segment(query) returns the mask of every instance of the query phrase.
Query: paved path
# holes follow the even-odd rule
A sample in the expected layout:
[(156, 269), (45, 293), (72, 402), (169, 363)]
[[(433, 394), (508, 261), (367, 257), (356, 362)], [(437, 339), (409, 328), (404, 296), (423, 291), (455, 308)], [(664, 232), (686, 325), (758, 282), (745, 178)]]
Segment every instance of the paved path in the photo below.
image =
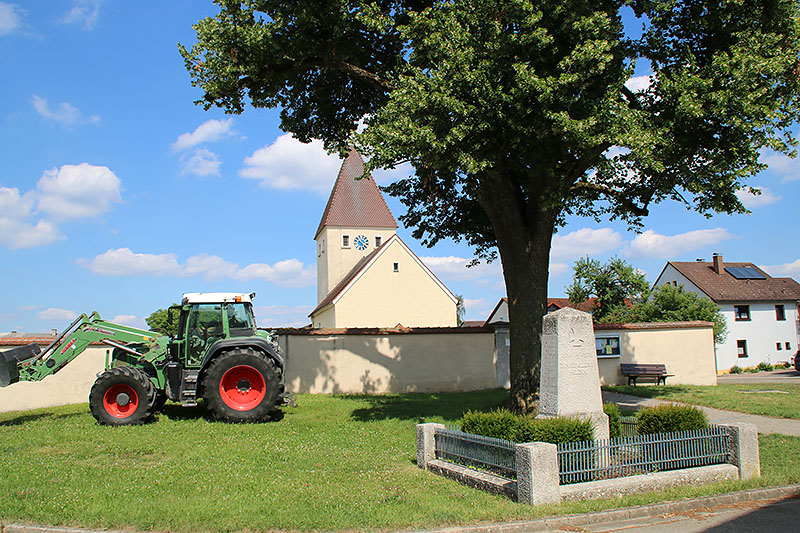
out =
[[(752, 424), (756, 426), (760, 434), (771, 434), (776, 433), (793, 436), (800, 436), (800, 420), (777, 418), (754, 415), (700, 406), (695, 406), (706, 413), (710, 423), (717, 424), (743, 422)], [(629, 395), (603, 391), (603, 402), (611, 401), (626, 409), (637, 410), (643, 407), (676, 402), (645, 398)]]

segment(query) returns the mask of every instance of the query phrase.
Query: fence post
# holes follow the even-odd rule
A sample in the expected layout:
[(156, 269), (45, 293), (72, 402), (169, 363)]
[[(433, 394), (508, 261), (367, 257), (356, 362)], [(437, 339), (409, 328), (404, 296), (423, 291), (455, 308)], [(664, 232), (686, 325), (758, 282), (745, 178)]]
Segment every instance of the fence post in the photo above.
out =
[(435, 459), (435, 429), (445, 429), (444, 424), (430, 423), (417, 424), (417, 463), (420, 468), (427, 470), (428, 462)]
[(758, 432), (755, 425), (746, 423), (723, 424), (728, 436), (730, 456), (729, 462), (734, 465), (738, 466), (740, 479), (745, 480), (753, 478), (760, 477), (760, 456), (758, 438)]
[(535, 505), (560, 502), (561, 498), (559, 490), (559, 475), (557, 449), (555, 444), (536, 442), (515, 445), (515, 456), (517, 476), (517, 498), (519, 502)]

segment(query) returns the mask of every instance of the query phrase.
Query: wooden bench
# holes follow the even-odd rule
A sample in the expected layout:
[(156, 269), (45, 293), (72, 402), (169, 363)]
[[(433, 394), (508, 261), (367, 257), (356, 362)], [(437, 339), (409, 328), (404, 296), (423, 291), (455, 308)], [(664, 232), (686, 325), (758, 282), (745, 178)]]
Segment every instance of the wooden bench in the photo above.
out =
[(628, 385), (631, 385), (631, 381), (636, 387), (636, 381), (638, 377), (649, 378), (655, 378), (657, 385), (666, 384), (666, 378), (675, 376), (667, 373), (665, 364), (631, 364), (621, 363), (620, 366), (621, 373), (628, 378)]

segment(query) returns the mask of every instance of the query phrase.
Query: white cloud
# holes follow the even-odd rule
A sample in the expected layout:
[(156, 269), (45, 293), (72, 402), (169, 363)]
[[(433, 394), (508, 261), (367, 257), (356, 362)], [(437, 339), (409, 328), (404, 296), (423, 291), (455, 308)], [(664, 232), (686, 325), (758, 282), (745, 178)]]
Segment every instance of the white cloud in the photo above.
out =
[(24, 195), (20, 195), (19, 190), (15, 188), (0, 187), (0, 216), (12, 218), (24, 218), (29, 216), (34, 202), (34, 195), (31, 191)]
[(476, 265), (471, 267), (466, 267), (473, 259), (450, 256), (442, 257), (429, 257), (420, 258), (442, 281), (475, 281), (479, 283), (485, 283), (503, 281), (503, 275), (501, 262), (497, 260), (489, 264), (483, 261)]
[(316, 268), (304, 267), (303, 263), (295, 259), (288, 259), (276, 263), (272, 265), (257, 263), (251, 264), (238, 271), (233, 278), (243, 281), (257, 279), (270, 282), (283, 287), (291, 287), (295, 288), (306, 287), (313, 285), (316, 279)]
[(554, 278), (563, 275), (571, 270), (570, 264), (564, 263), (559, 262), (557, 263), (551, 263), (549, 266), (549, 277)]
[(636, 236), (630, 244), (629, 251), (631, 255), (636, 256), (664, 257), (671, 259), (677, 259), (689, 251), (709, 246), (735, 237), (725, 229), (719, 227), (713, 229), (692, 231), (671, 236), (657, 234), (652, 230), (648, 230), (641, 234)]
[(98, 216), (110, 210), (113, 204), (121, 201), (120, 189), (121, 181), (108, 167), (82, 163), (78, 165), (64, 165), (59, 169), (46, 170), (37, 184), (39, 192), (38, 210), (47, 213), (57, 220), (68, 220)]
[(214, 142), (222, 138), (233, 134), (232, 126), (234, 120), (230, 118), (225, 120), (218, 120), (212, 119), (205, 122), (196, 128), (193, 132), (180, 134), (170, 147), (175, 151), (181, 151), (208, 142)]
[(768, 172), (780, 178), (783, 183), (800, 180), (800, 165), (793, 159), (783, 154), (771, 151), (766, 151), (761, 154), (760, 161), (768, 165), (769, 168), (763, 172)]
[(792, 277), (800, 280), (800, 258), (792, 262), (779, 265), (769, 266), (760, 266), (763, 270), (767, 271), (770, 275), (778, 277)]
[(643, 75), (641, 76), (636, 76), (629, 78), (625, 85), (628, 89), (634, 93), (642, 90), (646, 90), (651, 84), (651, 80), (650, 75)]
[(144, 319), (145, 318), (140, 318), (134, 315), (117, 315), (111, 319), (111, 322), (130, 326), (142, 329), (148, 329), (148, 327)]
[(32, 97), (31, 102), (35, 110), (44, 118), (55, 121), (67, 126), (79, 123), (99, 123), (100, 117), (96, 115), (85, 117), (82, 114), (76, 107), (66, 102), (61, 102), (54, 110), (49, 107), (46, 99), (34, 94)]
[(310, 323), (308, 316), (313, 309), (313, 306), (276, 306), (261, 306), (255, 307), (256, 320), (260, 327), (303, 327)]
[(260, 148), (244, 160), (245, 167), (238, 172), (242, 178), (259, 180), (261, 186), (285, 190), (310, 190), (322, 194), (328, 194), (341, 166), (341, 160), (335, 155), (327, 154), (323, 147), (322, 141), (316, 140), (309, 143), (302, 143), (287, 133), (276, 139), (273, 144)]
[(749, 209), (754, 209), (775, 203), (781, 200), (782, 197), (774, 194), (770, 189), (763, 187), (758, 187), (762, 194), (756, 195), (745, 189), (737, 190), (735, 194), (744, 206)]
[(378, 184), (385, 185), (396, 181), (400, 179), (404, 179), (414, 174), (414, 167), (409, 163), (404, 163), (393, 169), (379, 169), (372, 172), (372, 177)]
[(609, 228), (594, 229), (583, 228), (562, 236), (557, 234), (552, 238), (551, 259), (576, 259), (586, 255), (595, 256), (613, 251), (621, 247), (623, 240), (620, 234)]
[(104, 0), (75, 0), (74, 5), (61, 19), (63, 23), (70, 24), (76, 24), (83, 25), (84, 29), (90, 29), (94, 27), (98, 18), (101, 6)]
[(241, 281), (262, 280), (284, 287), (308, 287), (315, 283), (316, 268), (304, 266), (302, 262), (295, 259), (290, 259), (277, 262), (273, 265), (254, 263), (241, 268), (236, 264), (214, 255), (200, 254), (191, 257), (182, 265), (178, 262), (176, 254), (149, 254), (135, 253), (126, 247), (107, 251), (90, 260), (80, 258), (77, 262), (96, 274), (106, 276), (173, 276), (177, 277), (200, 276), (207, 280), (231, 279)]
[(113, 249), (97, 256), (91, 260), (81, 259), (77, 261), (95, 274), (106, 276), (131, 276), (142, 275), (153, 276), (180, 275), (182, 271), (175, 254), (143, 254), (135, 253), (126, 248)]
[(75, 311), (51, 307), (40, 312), (38, 316), (40, 320), (59, 321), (73, 320), (80, 314)]
[(47, 245), (64, 238), (57, 228), (53, 223), (43, 220), (39, 220), (35, 225), (30, 223), (16, 220), (8, 217), (0, 216), (0, 245), (12, 249), (21, 249)]
[(205, 148), (199, 148), (194, 151), (192, 155), (185, 163), (181, 173), (183, 175), (194, 175), (204, 177), (213, 175), (220, 176), (220, 170), (221, 162), (216, 154)]
[(0, 2), (0, 36), (9, 34), (10, 33), (21, 26), (21, 19), (19, 9), (16, 5), (3, 2)]

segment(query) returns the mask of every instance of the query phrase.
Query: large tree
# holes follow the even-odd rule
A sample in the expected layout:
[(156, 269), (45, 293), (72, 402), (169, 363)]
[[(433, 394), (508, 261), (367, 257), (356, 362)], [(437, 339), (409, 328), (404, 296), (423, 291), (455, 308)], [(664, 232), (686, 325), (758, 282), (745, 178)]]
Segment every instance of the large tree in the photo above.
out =
[[(510, 304), (512, 400), (523, 411), (535, 398), (539, 385), (541, 318), (545, 312), (551, 237), (569, 215), (618, 218), (637, 228), (653, 203), (674, 198), (703, 214), (745, 212), (734, 193), (762, 168), (758, 153), (765, 148), (791, 154), (794, 143), (789, 128), (799, 119), (800, 19), (797, 0), (721, 0), (717, 2), (661, 0), (247, 0), (215, 0), (221, 11), (195, 25), (198, 41), (190, 50), (180, 47), (193, 83), (205, 91), (200, 103), (240, 114), (246, 105), (281, 108), (282, 127), (304, 141), (320, 137), (328, 148), (344, 150), (350, 143), (370, 157), (370, 169), (410, 162), (416, 173), (387, 188), (408, 207), (401, 219), (428, 246), (443, 238), (465, 239), (481, 257), (501, 259)], [(653, 72), (644, 89), (625, 86), (639, 63)], [(625, 28), (623, 14), (637, 23)]]

